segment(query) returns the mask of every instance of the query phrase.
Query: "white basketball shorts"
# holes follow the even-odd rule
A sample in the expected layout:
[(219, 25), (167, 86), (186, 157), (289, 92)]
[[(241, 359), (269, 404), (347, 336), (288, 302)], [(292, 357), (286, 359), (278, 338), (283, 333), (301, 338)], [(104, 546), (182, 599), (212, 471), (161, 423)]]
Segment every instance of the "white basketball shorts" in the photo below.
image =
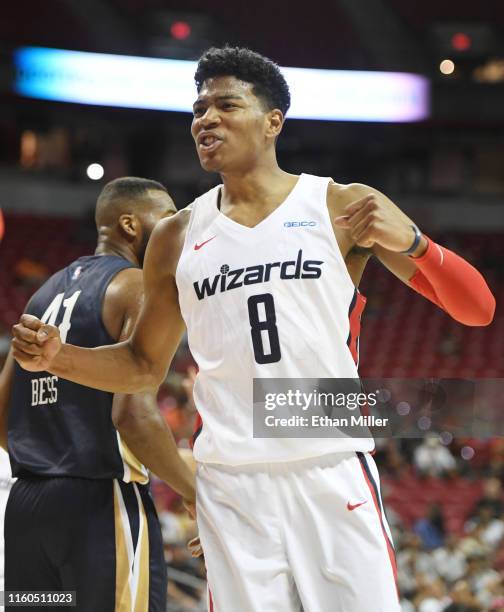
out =
[(197, 520), (207, 568), (210, 612), (375, 612), (399, 612), (394, 552), (381, 501), (377, 468), (370, 454), (339, 453), (301, 461), (229, 467), (222, 465), (199, 463), (197, 470)]

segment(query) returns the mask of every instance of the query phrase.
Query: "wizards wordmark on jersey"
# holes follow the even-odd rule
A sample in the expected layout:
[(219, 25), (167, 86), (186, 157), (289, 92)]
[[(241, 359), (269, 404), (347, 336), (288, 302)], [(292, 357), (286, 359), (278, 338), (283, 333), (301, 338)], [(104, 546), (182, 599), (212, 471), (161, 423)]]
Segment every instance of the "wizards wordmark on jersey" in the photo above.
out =
[(231, 269), (228, 264), (223, 264), (220, 268), (219, 273), (212, 277), (207, 277), (200, 281), (195, 281), (193, 284), (198, 300), (202, 300), (206, 297), (210, 297), (216, 294), (239, 288), (245, 285), (250, 285), (268, 282), (274, 278), (282, 280), (307, 279), (317, 279), (321, 277), (323, 260), (303, 259), (303, 250), (299, 249), (296, 258), (291, 260), (270, 262), (241, 268)]

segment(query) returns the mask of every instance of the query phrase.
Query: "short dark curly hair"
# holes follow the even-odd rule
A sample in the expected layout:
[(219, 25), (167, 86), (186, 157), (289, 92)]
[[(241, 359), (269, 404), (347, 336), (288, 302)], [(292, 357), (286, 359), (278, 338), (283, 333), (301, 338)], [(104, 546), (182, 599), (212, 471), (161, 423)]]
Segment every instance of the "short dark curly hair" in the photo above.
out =
[(209, 78), (221, 76), (232, 76), (253, 85), (253, 93), (263, 101), (268, 110), (279, 108), (285, 116), (290, 106), (290, 94), (288, 85), (277, 64), (265, 57), (247, 48), (226, 46), (221, 48), (212, 47), (203, 53), (198, 62), (197, 69), (194, 77), (198, 93), (199, 93), (204, 82)]
[(129, 203), (134, 204), (133, 208), (139, 209), (145, 201), (149, 201), (149, 191), (156, 191), (164, 192), (169, 195), (165, 186), (154, 180), (137, 177), (128, 176), (114, 179), (106, 184), (99, 195), (97, 200), (95, 212), (95, 218), (97, 226), (115, 223), (119, 215)]

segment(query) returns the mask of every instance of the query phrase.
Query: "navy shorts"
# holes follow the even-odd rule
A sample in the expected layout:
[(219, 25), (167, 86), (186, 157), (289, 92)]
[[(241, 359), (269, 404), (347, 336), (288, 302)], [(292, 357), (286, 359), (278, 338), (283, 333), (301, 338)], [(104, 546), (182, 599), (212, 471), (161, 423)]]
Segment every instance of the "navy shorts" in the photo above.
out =
[(69, 609), (78, 612), (116, 612), (133, 609), (137, 612), (165, 612), (167, 581), (160, 527), (148, 486), (114, 480), (96, 480), (64, 477), (56, 478), (19, 478), (11, 489), (5, 516), (5, 591), (76, 591), (76, 607), (29, 607), (41, 611)]

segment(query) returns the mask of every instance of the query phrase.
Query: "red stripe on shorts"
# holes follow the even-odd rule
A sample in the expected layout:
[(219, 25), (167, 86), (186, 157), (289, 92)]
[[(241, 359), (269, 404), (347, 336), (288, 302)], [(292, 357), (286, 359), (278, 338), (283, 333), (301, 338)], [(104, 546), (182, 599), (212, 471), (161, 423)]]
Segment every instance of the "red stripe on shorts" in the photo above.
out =
[[(395, 557), (395, 553), (392, 546), (384, 526), (382, 514), (381, 510), (380, 505), (376, 496), (375, 490), (361, 461), (359, 460), (363, 474), (369, 489), (371, 493), (376, 510), (377, 510), (383, 535), (385, 539), (387, 547), (389, 557), (393, 572), (395, 584), (398, 592), (397, 577), (397, 567)], [(363, 458), (364, 462), (365, 460), (364, 456)], [(398, 593), (398, 599), (399, 597), (399, 591)]]
[(209, 612), (214, 612), (214, 606), (213, 601), (212, 594), (209, 587), (208, 586), (209, 602)]
[(350, 350), (353, 360), (357, 366), (359, 362), (359, 340), (361, 325), (361, 319), (366, 303), (366, 299), (356, 288), (352, 302), (349, 308), (348, 319), (349, 317), (349, 334), (347, 340), (347, 344)]

